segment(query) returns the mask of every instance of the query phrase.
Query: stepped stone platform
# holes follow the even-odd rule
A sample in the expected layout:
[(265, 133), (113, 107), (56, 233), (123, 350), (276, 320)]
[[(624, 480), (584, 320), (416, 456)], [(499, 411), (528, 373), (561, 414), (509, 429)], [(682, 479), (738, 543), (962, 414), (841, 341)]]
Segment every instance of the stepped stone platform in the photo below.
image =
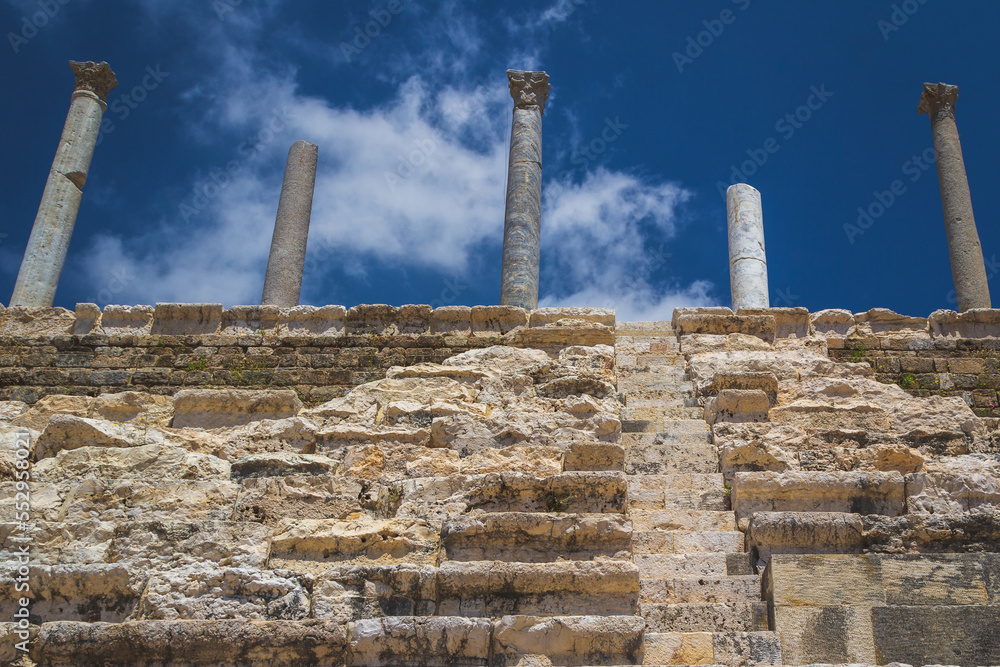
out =
[(75, 309), (0, 309), (0, 569), (7, 584), (0, 599), (0, 663), (15, 665), (581, 665), (1000, 665), (1000, 438), (996, 396), (1000, 383), (1000, 311), (937, 312), (923, 319), (882, 311), (677, 309), (671, 322), (618, 322), (608, 310), (373, 306), (282, 309), (191, 304), (104, 308), (82, 304)]

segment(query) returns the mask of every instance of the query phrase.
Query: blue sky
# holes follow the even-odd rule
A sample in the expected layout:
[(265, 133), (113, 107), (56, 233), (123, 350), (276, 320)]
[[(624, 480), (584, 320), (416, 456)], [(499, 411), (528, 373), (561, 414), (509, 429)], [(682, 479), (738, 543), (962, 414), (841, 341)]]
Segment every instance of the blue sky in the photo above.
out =
[[(505, 69), (545, 69), (553, 89), (545, 117), (541, 305), (616, 306), (620, 319), (666, 319), (677, 305), (730, 304), (725, 213), (719, 186), (739, 177), (762, 191), (772, 305), (863, 310), (882, 306), (916, 316), (955, 306), (938, 188), (929, 119), (916, 113), (923, 81), (954, 83), (962, 89), (957, 116), (991, 286), (1000, 302), (1000, 198), (992, 197), (1000, 135), (994, 112), (1000, 105), (1000, 4), (983, 1), (843, 0), (832, 2), (741, 0), (599, 2), (595, 0), (482, 1), (98, 0), (4, 0), (0, 8), (8, 102), (4, 105), (0, 189), (0, 302), (9, 298), (69, 103), (73, 80), (67, 60), (107, 60), (118, 75), (55, 305), (201, 301), (258, 304), (288, 147), (300, 138), (320, 145), (320, 161), (302, 303), (483, 304), (498, 303), (510, 99)], [(861, 229), (858, 208), (877, 214)]]

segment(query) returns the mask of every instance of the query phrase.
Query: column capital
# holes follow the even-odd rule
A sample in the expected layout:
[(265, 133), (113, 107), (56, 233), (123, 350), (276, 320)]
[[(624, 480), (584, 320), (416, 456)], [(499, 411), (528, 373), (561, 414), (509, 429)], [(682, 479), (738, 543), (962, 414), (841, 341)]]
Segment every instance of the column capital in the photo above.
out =
[(549, 75), (545, 72), (512, 70), (508, 70), (509, 88), (516, 107), (539, 106), (543, 115), (551, 87), (549, 83)]
[(932, 117), (947, 116), (953, 117), (958, 97), (959, 86), (942, 83), (924, 83), (922, 95), (918, 108), (918, 114), (929, 113)]
[(75, 77), (75, 91), (87, 91), (95, 94), (102, 102), (106, 101), (110, 90), (116, 88), (118, 84), (116, 77), (107, 62), (96, 63), (91, 61), (79, 62), (70, 60), (69, 65), (73, 69)]

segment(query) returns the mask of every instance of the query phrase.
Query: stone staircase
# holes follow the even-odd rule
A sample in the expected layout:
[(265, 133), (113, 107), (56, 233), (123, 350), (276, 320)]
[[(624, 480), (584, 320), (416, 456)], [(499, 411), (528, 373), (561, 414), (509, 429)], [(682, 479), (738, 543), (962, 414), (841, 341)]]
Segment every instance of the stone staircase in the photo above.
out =
[(619, 323), (616, 333), (616, 355), (619, 397), (623, 404), (623, 441), (632, 528), (632, 559), (639, 571), (639, 613), (645, 621), (644, 654), (645, 664), (781, 665), (779, 638), (767, 629), (766, 605), (761, 600), (760, 578), (744, 549), (744, 536), (737, 526), (708, 426), (685, 373), (685, 363), (670, 322)]

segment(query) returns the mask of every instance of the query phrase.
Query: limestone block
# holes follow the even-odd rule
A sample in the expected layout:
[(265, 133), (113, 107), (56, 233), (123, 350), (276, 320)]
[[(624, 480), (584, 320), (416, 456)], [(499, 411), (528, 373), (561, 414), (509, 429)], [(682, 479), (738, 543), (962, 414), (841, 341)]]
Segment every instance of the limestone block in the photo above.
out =
[(827, 554), (860, 553), (863, 542), (863, 522), (857, 514), (821, 512), (758, 512), (751, 518), (747, 538), (748, 545), (758, 553), (760, 559), (767, 562), (773, 554)]
[(615, 327), (615, 313), (614, 309), (592, 308), (576, 308), (567, 307), (563, 308), (541, 308), (530, 311), (529, 327), (538, 327), (556, 323), (562, 320), (581, 320), (611, 327)]
[(90, 419), (57, 413), (50, 418), (47, 425), (35, 445), (35, 458), (39, 460), (54, 456), (61, 452), (83, 447), (92, 448), (125, 448), (145, 444), (148, 434), (143, 428), (129, 424), (124, 424), (103, 420)]
[(563, 466), (563, 471), (618, 471), (623, 470), (625, 455), (625, 449), (618, 444), (602, 442), (573, 442), (565, 451)]
[(153, 620), (212, 620), (235, 619), (272, 620), (300, 620), (309, 617), (310, 599), (307, 589), (312, 583), (308, 576), (286, 571), (243, 568), (224, 568), (204, 566), (189, 566), (152, 575), (144, 591), (138, 618)]
[[(146, 581), (146, 573), (118, 564), (97, 563), (66, 565), (31, 565), (30, 588), (21, 595), (31, 600), (31, 616), (41, 622), (65, 621), (120, 622), (133, 619)], [(13, 618), (18, 606), (18, 596), (10, 596), (0, 602), (0, 611), (4, 618)], [(0, 566), (0, 571), (7, 581), (13, 582), (17, 576), (18, 565), (9, 563)]]
[(892, 660), (918, 665), (947, 664), (974, 665), (1000, 665), (1000, 607), (993, 605), (944, 605), (938, 606), (924, 605), (920, 606), (893, 606), (875, 607), (870, 611), (875, 655), (880, 662)]
[(733, 310), (728, 307), (682, 307), (673, 309), (671, 326), (675, 331), (678, 330), (678, 324), (681, 317), (689, 315), (720, 316), (730, 316), (734, 314)]
[(147, 521), (119, 523), (115, 526), (108, 554), (108, 562), (125, 564), (148, 572), (169, 571), (196, 564), (223, 565), (228, 567), (262, 569), (266, 567), (271, 545), (272, 529), (257, 523), (218, 521)]
[(0, 313), (0, 336), (51, 336), (72, 334), (76, 323), (76, 317), (75, 313), (64, 308), (12, 306)]
[(93, 399), (90, 415), (95, 418), (99, 417), (114, 422), (126, 422), (135, 420), (141, 417), (142, 426), (163, 425), (169, 423), (173, 409), (171, 397), (154, 395), (132, 391), (127, 391), (118, 393), (103, 394)]
[(319, 307), (311, 306), (298, 306), (280, 310), (278, 324), (290, 335), (321, 335), (326, 336), (343, 334), (347, 310), (343, 306), (333, 305)]
[(446, 617), (398, 617), (394, 618), (364, 619), (353, 624), (350, 629), (351, 666), (376, 667), (412, 664), (418, 664), (430, 667), (458, 667), (488, 664), (490, 653), (490, 634), (492, 623), (487, 619)]
[(470, 510), (477, 509), (487, 512), (523, 511), (576, 512), (624, 512), (627, 500), (627, 486), (624, 474), (605, 472), (569, 472), (542, 479), (515, 473), (492, 474), (471, 478), (466, 483), (464, 496)]
[(714, 663), (713, 635), (709, 632), (669, 632), (663, 633), (647, 632), (645, 636), (644, 651), (645, 664), (654, 665), (710, 665)]
[(337, 462), (325, 456), (320, 455), (298, 454), (276, 452), (272, 453), (256, 454), (242, 457), (233, 462), (231, 468), (231, 475), (234, 482), (252, 478), (283, 477), (297, 475), (307, 475), (328, 476), (335, 472), (338, 466)]
[(231, 464), (214, 456), (190, 452), (183, 448), (169, 445), (147, 445), (124, 449), (111, 449), (103, 447), (83, 447), (71, 450), (62, 450), (56, 457), (43, 459), (34, 465), (32, 471), (33, 480), (41, 482), (62, 482), (84, 478), (107, 479), (153, 480), (183, 479), (188, 480), (229, 480)]
[(928, 317), (931, 335), (935, 338), (1000, 338), (1000, 309), (989, 309), (975, 308), (964, 311), (960, 314), (950, 310), (937, 310)]
[(775, 318), (775, 338), (804, 338), (812, 334), (810, 313), (806, 307), (771, 307), (769, 308), (741, 308), (735, 313), (739, 316), (771, 316)]
[[(30, 520), (54, 521), (58, 520), (68, 491), (64, 485), (38, 482), (30, 484)], [(23, 518), (25, 494), (23, 481), (20, 482), (22, 488), (18, 490), (16, 481), (0, 482), (0, 521), (13, 523)]]
[(782, 648), (778, 637), (772, 632), (761, 632), (713, 633), (713, 639), (714, 661), (720, 664), (733, 665), (740, 667), (749, 667), (761, 665), (777, 665), (790, 664), (783, 661)]
[(615, 340), (614, 327), (601, 324), (582, 319), (560, 319), (553, 323), (521, 330), (513, 334), (513, 343), (518, 346), (541, 349), (553, 352), (568, 346), (580, 346), (613, 345)]
[(953, 514), (967, 512), (982, 505), (996, 507), (1000, 506), (1000, 478), (981, 474), (953, 474), (936, 472), (910, 474), (905, 477), (908, 513)]
[(628, 558), (632, 531), (631, 523), (621, 516), (612, 514), (572, 515), (545, 513), (491, 513), (458, 516), (444, 524), (440, 533), (450, 561), (476, 561), (503, 560), (515, 562), (546, 562), (578, 559), (589, 560), (602, 556), (611, 557), (624, 553)]
[(198, 481), (86, 479), (81, 481), (61, 484), (66, 491), (66, 498), (59, 515), (69, 522), (89, 518), (97, 518), (103, 521), (138, 520), (226, 520), (231, 517), (239, 488), (236, 484), (226, 481)]
[(884, 555), (871, 557), (879, 563), (881, 584), (885, 589), (887, 605), (976, 605), (995, 604), (995, 598), (991, 598), (988, 588), (997, 571), (995, 558), (990, 564), (991, 555), (970, 553), (964, 554)]
[(777, 402), (778, 380), (773, 372), (721, 372), (715, 374), (712, 378), (711, 384), (705, 389), (705, 393), (716, 393), (720, 391), (729, 389), (742, 390), (760, 390), (766, 393), (771, 406)]
[(980, 506), (967, 513), (946, 515), (910, 514), (899, 517), (889, 517), (873, 515), (863, 516), (865, 548), (873, 551), (895, 553), (917, 552), (932, 553), (952, 551), (992, 551), (1000, 537), (1000, 510), (989, 506)]
[(246, 305), (244, 306), (234, 306), (223, 311), (221, 317), (221, 333), (227, 335), (245, 336), (274, 330), (278, 324), (281, 310), (276, 306), (270, 305)]
[(40, 515), (33, 515), (31, 525), (26, 532), (19, 523), (0, 523), (0, 561), (16, 560), (15, 555), (23, 545), (22, 537), (30, 537), (32, 550), (31, 557), (33, 566), (86, 565), (103, 562), (110, 545), (115, 526), (114, 522), (103, 522), (92, 519), (70, 522), (41, 520)]
[(449, 358), (443, 362), (443, 366), (475, 367), (483, 369), (491, 369), (501, 374), (523, 374), (527, 375), (538, 371), (552, 363), (552, 359), (542, 350), (526, 348), (518, 348), (506, 346), (493, 346), (489, 347), (471, 350)]
[(472, 308), (468, 306), (444, 306), (433, 309), (430, 319), (430, 334), (472, 335)]
[(779, 447), (759, 439), (754, 439), (749, 441), (739, 440), (723, 440), (717, 437), (716, 442), (723, 441), (719, 449), (720, 469), (727, 479), (731, 480), (735, 472), (755, 472), (764, 471), (781, 472), (799, 468), (798, 462), (795, 457)]
[[(821, 378), (830, 384), (841, 378), (848, 381), (872, 376), (873, 370), (866, 364), (838, 364), (831, 361), (825, 351), (804, 345), (779, 351), (760, 349), (734, 349), (724, 346), (713, 349), (688, 349), (685, 338), (709, 338), (705, 336), (686, 336), (681, 340), (685, 355), (690, 355), (689, 375), (701, 391), (711, 386), (716, 374), (725, 373), (773, 373), (780, 382), (797, 382), (812, 378)], [(737, 334), (724, 337), (714, 337), (720, 340), (735, 338), (746, 341)]]
[(349, 520), (324, 520), (306, 519), (286, 522), (276, 533), (273, 539), (273, 557), (286, 564), (296, 560), (353, 561), (359, 563), (404, 561), (412, 563), (435, 562), (440, 544), (438, 530), (425, 521), (410, 518), (374, 519), (367, 515)]
[(472, 331), (474, 335), (501, 335), (506, 334), (520, 327), (528, 327), (529, 317), (529, 311), (519, 307), (507, 305), (500, 306), (473, 306), (471, 312), (471, 319)]
[(729, 314), (711, 314), (700, 313), (679, 315), (674, 327), (679, 335), (701, 334), (720, 335), (734, 334), (738, 333), (757, 337), (766, 342), (771, 342), (775, 339), (776, 323), (775, 317), (771, 315), (761, 315), (745, 316)]
[(445, 561), (439, 568), (438, 579), (439, 606), (437, 614), (448, 615), (493, 617), (510, 614), (628, 615), (635, 612), (635, 599), (639, 589), (639, 570), (633, 563), (622, 561), (574, 561), (549, 563), (465, 562)]
[(856, 333), (863, 336), (899, 332), (919, 332), (924, 333), (928, 331), (928, 318), (904, 316), (884, 308), (875, 308), (863, 313), (855, 313)]
[(222, 315), (223, 309), (221, 304), (199, 304), (157, 303), (155, 307), (151, 329), (151, 335), (178, 335), (211, 334), (218, 333), (222, 323)]
[(138, 306), (108, 305), (103, 308), (101, 319), (101, 332), (107, 335), (136, 335), (147, 334), (151, 332), (154, 313), (154, 307), (146, 305)]
[(714, 397), (707, 399), (705, 406), (705, 420), (710, 424), (721, 422), (760, 422), (767, 421), (770, 402), (766, 393), (759, 389), (723, 389)]
[(21, 401), (0, 401), (0, 423), (7, 423), (11, 422), (29, 410), (29, 406), (25, 403)]
[(261, 522), (267, 525), (282, 526), (289, 518), (308, 519), (343, 519), (361, 511), (360, 497), (363, 487), (358, 480), (319, 474), (303, 474), (299, 473), (276, 477), (253, 477), (243, 480), (239, 496), (233, 509), (233, 515), (236, 520)]
[(748, 516), (758, 512), (776, 511), (809, 512), (839, 512), (896, 516), (904, 512), (904, 479), (898, 472), (835, 472), (819, 473), (800, 471), (783, 472), (735, 472), (731, 497), (734, 510), (741, 516)]
[(174, 418), (172, 424), (173, 428), (193, 428), (210, 429), (236, 426), (267, 419), (276, 420), (295, 416), (303, 406), (293, 390), (249, 390), (227, 389), (219, 390), (191, 389), (177, 392), (174, 397)]
[(854, 316), (851, 311), (842, 309), (828, 309), (819, 311), (810, 315), (810, 321), (813, 329), (819, 335), (828, 338), (844, 338), (851, 334), (855, 324)]
[(400, 317), (399, 308), (383, 304), (361, 305), (354, 306), (347, 310), (344, 321), (345, 325), (344, 330), (346, 334), (391, 334), (397, 332), (396, 325)]
[(522, 616), (505, 616), (494, 625), (493, 650), (495, 664), (501, 666), (515, 665), (519, 655), (546, 655), (556, 664), (636, 664), (640, 662), (644, 625), (642, 618), (634, 616), (560, 616), (544, 617)]
[(77, 303), (75, 309), (75, 322), (73, 330), (73, 335), (86, 335), (91, 333), (100, 327), (101, 310), (97, 305), (92, 303)]
[(326, 566), (317, 582), (313, 586), (312, 617), (349, 621), (387, 616), (433, 616), (437, 605), (437, 567), (398, 563), (390, 565), (366, 565)]
[(819, 663), (833, 664), (860, 663), (867, 665), (885, 664), (885, 657), (877, 660), (871, 623), (872, 606), (783, 606), (774, 608), (775, 628), (781, 640), (781, 656), (786, 664), (805, 665)]
[(43, 624), (31, 655), (33, 660), (53, 665), (106, 664), (162, 666), (165, 655), (175, 665), (296, 664), (322, 665), (330, 667), (344, 664), (347, 654), (347, 636), (343, 623), (319, 620), (285, 621), (221, 620), (134, 621), (121, 624), (64, 622)]
[[(356, 387), (344, 397), (332, 400), (317, 407), (303, 412), (303, 417), (316, 418), (326, 418), (337, 417), (344, 420), (355, 422), (363, 421), (373, 423), (379, 409), (392, 403), (405, 401), (422, 405), (430, 405), (436, 402), (455, 403), (470, 403), (475, 400), (476, 390), (467, 383), (458, 381), (446, 376), (440, 377), (396, 377), (363, 384)], [(447, 365), (464, 366), (469, 364), (447, 364)]]
[(398, 313), (398, 319), (396, 323), (396, 331), (400, 334), (425, 334), (431, 332), (431, 325), (433, 310), (431, 306), (426, 305), (405, 305), (400, 307)]

